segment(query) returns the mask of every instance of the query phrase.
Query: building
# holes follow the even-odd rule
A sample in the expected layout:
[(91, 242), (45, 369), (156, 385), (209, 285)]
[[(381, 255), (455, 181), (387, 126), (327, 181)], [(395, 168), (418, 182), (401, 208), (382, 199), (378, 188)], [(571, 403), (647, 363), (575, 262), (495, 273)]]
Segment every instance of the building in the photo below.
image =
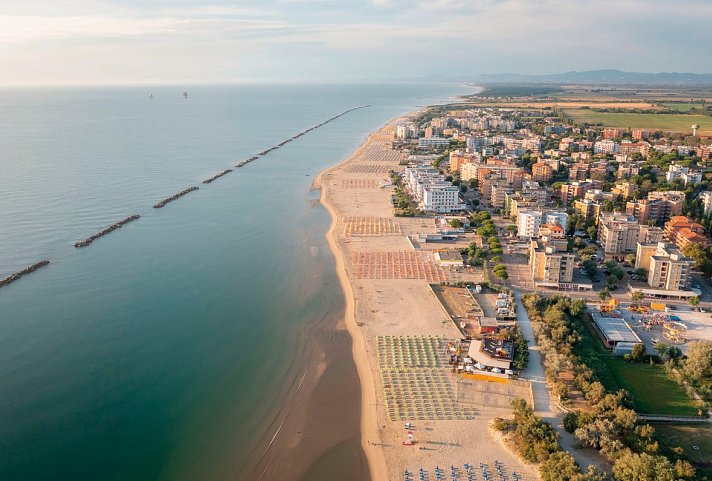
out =
[(418, 137), (418, 129), (414, 124), (408, 123), (406, 124), (400, 124), (396, 126), (395, 137), (400, 140), (414, 139)]
[[(530, 248), (529, 264), (531, 269), (533, 283), (536, 287), (555, 288), (572, 288), (575, 264), (575, 256), (573, 252), (567, 250), (568, 242), (566, 239), (543, 238), (540, 240), (531, 239)], [(577, 289), (581, 287), (576, 286)]]
[(702, 174), (699, 172), (693, 172), (687, 167), (675, 164), (671, 164), (666, 175), (666, 183), (672, 183), (676, 181), (682, 181), (684, 185), (690, 184), (695, 185), (701, 183), (702, 179)]
[(628, 324), (623, 317), (619, 314), (609, 312), (605, 313), (595, 309), (589, 309), (598, 333), (603, 340), (606, 347), (612, 350), (614, 355), (622, 355), (631, 353), (635, 345), (642, 344), (641, 340)]
[(657, 243), (663, 241), (664, 233), (663, 229), (659, 227), (655, 226), (644, 225), (640, 225), (640, 229), (639, 240), (640, 243)]
[(543, 238), (561, 239), (565, 238), (565, 231), (563, 227), (559, 224), (540, 224), (538, 231), (538, 237)]
[(641, 224), (655, 224), (662, 225), (673, 216), (681, 213), (685, 197), (684, 192), (674, 191), (667, 192), (650, 192), (647, 199), (636, 201), (630, 201), (626, 203), (626, 214), (636, 217)]
[(538, 162), (532, 165), (532, 179), (539, 181), (547, 182), (551, 179), (553, 175), (553, 171), (552, 167), (548, 164), (543, 162)]
[(676, 245), (681, 250), (691, 243), (698, 243), (705, 247), (710, 246), (710, 239), (704, 236), (705, 231), (704, 227), (700, 224), (691, 220), (685, 216), (673, 216), (665, 225), (664, 235), (668, 240)]
[(619, 195), (626, 199), (632, 197), (637, 191), (637, 184), (632, 184), (628, 182), (623, 182), (615, 185), (610, 191), (615, 195)]
[(613, 128), (607, 128), (603, 130), (603, 138), (606, 139), (612, 139), (621, 138), (623, 135), (623, 131), (619, 129)]
[(463, 210), (465, 206), (460, 200), (459, 195), (459, 188), (446, 181), (436, 168), (428, 165), (417, 165), (419, 166), (407, 167), (405, 170), (404, 178), (406, 186), (416, 202), (418, 202), (420, 209), (431, 212), (444, 213), (456, 212)]
[(569, 169), (569, 179), (574, 181), (585, 180), (589, 175), (589, 164), (583, 163), (577, 163), (571, 165)]
[(576, 198), (584, 198), (585, 193), (591, 188), (593, 187), (592, 183), (587, 181), (582, 182), (573, 182), (561, 185), (560, 198), (564, 204), (569, 204)]
[(548, 211), (544, 212), (540, 211), (527, 210), (518, 212), (517, 225), (518, 236), (524, 238), (536, 237), (539, 233), (540, 226), (543, 224), (558, 224), (565, 232), (568, 222), (568, 213), (560, 211)]
[(506, 197), (508, 194), (512, 194), (514, 190), (511, 182), (509, 182), (505, 179), (502, 179), (498, 182), (493, 184), (491, 188), (491, 194), (490, 199), (492, 207), (496, 209), (503, 209), (505, 205)]
[(702, 201), (704, 208), (704, 214), (705, 216), (711, 213), (712, 213), (712, 192), (710, 191), (705, 191), (700, 194), (700, 198)]
[(574, 210), (579, 214), (583, 216), (588, 219), (593, 217), (598, 224), (598, 218), (602, 209), (602, 205), (598, 202), (593, 201), (590, 199), (580, 199), (574, 201)]
[(447, 250), (445, 251), (437, 251), (435, 254), (436, 259), (439, 261), (442, 266), (453, 267), (462, 267), (464, 263), (462, 254), (457, 250)]
[(632, 138), (636, 140), (647, 140), (649, 137), (649, 131), (641, 129), (634, 129), (632, 132)]
[[(511, 218), (516, 220), (520, 211), (527, 210), (541, 210), (546, 204), (546, 191), (542, 188), (541, 191), (534, 192), (528, 191), (518, 192), (514, 194), (505, 194), (505, 198), (504, 213)], [(541, 193), (545, 194), (542, 197)]]
[(443, 148), (450, 146), (450, 139), (446, 138), (438, 137), (424, 137), (419, 139), (418, 149)]
[(603, 248), (605, 255), (613, 257), (623, 257), (629, 253), (635, 253), (640, 234), (640, 226), (636, 218), (618, 213), (601, 213), (598, 225), (598, 241)]
[(527, 238), (535, 237), (538, 233), (539, 228), (542, 222), (543, 214), (541, 211), (521, 211), (518, 213), (517, 224), (517, 232), (518, 237)]
[(638, 243), (637, 247), (635, 267), (648, 270), (648, 279), (647, 283), (652, 289), (668, 291), (687, 291), (690, 286), (693, 263), (692, 259), (685, 257), (678, 249), (663, 242), (655, 244), (642, 244)]
[(594, 147), (594, 154), (613, 154), (618, 152), (618, 144), (612, 140), (603, 140), (601, 141), (595, 142)]

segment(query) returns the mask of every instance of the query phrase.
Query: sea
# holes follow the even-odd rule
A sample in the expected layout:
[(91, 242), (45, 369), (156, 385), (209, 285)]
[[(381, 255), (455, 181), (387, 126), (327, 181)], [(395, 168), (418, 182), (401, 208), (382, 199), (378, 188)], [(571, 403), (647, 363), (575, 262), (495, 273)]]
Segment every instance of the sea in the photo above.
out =
[[(340, 325), (344, 302), (325, 237), (331, 219), (310, 187), (316, 174), (347, 157), (370, 133), (395, 116), (474, 91), (465, 85), (442, 83), (353, 84), (0, 88), (0, 278), (46, 258), (52, 263), (0, 290), (0, 478), (4, 481), (222, 480), (275, 479), (311, 481), (367, 479), (367, 468), (358, 442), (359, 388), (348, 335)], [(233, 165), (349, 108), (367, 104), (237, 170)], [(72, 244), (134, 213), (143, 217), (78, 250)], [(151, 207), (160, 200), (194, 185), (201, 188), (159, 210)], [(229, 167), (235, 170), (207, 186), (202, 180)]]

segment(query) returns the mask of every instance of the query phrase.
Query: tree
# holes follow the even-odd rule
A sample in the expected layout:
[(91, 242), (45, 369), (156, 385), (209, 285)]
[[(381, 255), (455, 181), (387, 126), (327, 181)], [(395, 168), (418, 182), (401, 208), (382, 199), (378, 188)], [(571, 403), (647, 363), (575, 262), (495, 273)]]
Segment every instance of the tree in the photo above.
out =
[(639, 362), (643, 360), (646, 352), (646, 349), (644, 344), (636, 344), (633, 348), (630, 355), (630, 360), (634, 362)]
[(606, 287), (605, 287), (599, 292), (598, 297), (603, 301), (605, 301), (611, 298), (611, 295), (609, 289)]
[(689, 301), (690, 305), (694, 306), (698, 306), (700, 303), (700, 298), (697, 296), (694, 296), (690, 297), (688, 301)]
[(633, 265), (635, 264), (636, 256), (633, 254), (629, 254), (626, 256), (626, 260), (629, 264)]
[(616, 479), (623, 481), (670, 481), (676, 479), (674, 466), (666, 457), (658, 455), (654, 456), (646, 453), (635, 453), (625, 450), (616, 460), (612, 469), (612, 473)]
[(578, 466), (573, 457), (569, 453), (561, 452), (557, 452), (550, 455), (548, 459), (542, 463), (539, 469), (540, 475), (542, 481), (572, 481), (581, 479), (582, 474)]
[(644, 295), (642, 291), (637, 290), (632, 293), (631, 298), (634, 301), (639, 304), (644, 298)]
[(712, 370), (712, 342), (707, 340), (699, 340), (690, 343), (687, 352), (687, 359), (684, 366), (685, 373), (697, 380), (701, 379), (709, 375)]

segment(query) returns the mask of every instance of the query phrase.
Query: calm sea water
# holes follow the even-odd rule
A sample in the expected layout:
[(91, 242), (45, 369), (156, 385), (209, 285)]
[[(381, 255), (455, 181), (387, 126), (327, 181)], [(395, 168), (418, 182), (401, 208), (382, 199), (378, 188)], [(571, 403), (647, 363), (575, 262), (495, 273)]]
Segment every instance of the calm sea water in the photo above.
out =
[[(370, 132), (395, 115), (469, 91), (463, 86), (439, 84), (393, 84), (385, 85), (340, 85), (192, 87), (186, 100), (178, 88), (0, 89), (0, 277), (46, 257), (52, 264), (0, 291), (0, 480), (135, 480), (230, 479), (241, 470), (256, 439), (263, 438), (274, 415), (285, 402), (286, 386), (293, 385), (303, 373), (298, 360), (310, 324), (341, 309), (342, 299), (323, 237), (330, 220), (325, 210), (307, 199), (313, 175), (347, 156)], [(199, 181), (345, 109), (372, 103), (205, 187)], [(79, 250), (71, 244), (132, 213), (145, 217)], [(194, 184), (202, 188), (158, 211), (150, 207), (157, 201)]]

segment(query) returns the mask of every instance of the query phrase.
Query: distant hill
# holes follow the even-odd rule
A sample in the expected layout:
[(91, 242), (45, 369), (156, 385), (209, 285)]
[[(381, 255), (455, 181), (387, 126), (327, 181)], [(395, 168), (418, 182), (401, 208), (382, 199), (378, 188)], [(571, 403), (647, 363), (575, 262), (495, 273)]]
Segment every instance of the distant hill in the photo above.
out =
[(653, 85), (712, 85), (712, 74), (681, 73), (675, 72), (653, 73), (627, 72), (611, 69), (606, 70), (572, 71), (564, 73), (543, 75), (526, 75), (510, 73), (498, 74), (482, 74), (472, 79), (473, 82), (486, 83), (544, 83), (567, 84), (630, 84)]

